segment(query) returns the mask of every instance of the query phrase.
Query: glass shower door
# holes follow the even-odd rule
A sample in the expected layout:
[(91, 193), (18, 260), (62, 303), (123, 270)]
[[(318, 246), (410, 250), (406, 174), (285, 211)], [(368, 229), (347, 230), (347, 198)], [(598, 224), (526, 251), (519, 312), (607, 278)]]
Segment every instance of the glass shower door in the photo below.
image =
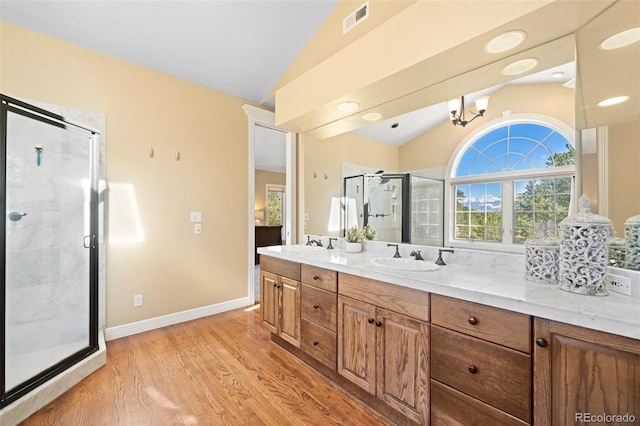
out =
[(3, 99), (2, 108), (3, 124), (2, 129), (5, 188), (2, 199), (5, 215), (3, 234), (4, 245), (2, 295), (4, 306), (2, 325), (3, 346), (2, 405), (9, 403), (93, 352), (97, 349), (97, 223), (96, 212), (97, 198), (95, 170), (97, 136), (91, 131), (66, 122), (61, 118), (21, 103), (13, 104)]

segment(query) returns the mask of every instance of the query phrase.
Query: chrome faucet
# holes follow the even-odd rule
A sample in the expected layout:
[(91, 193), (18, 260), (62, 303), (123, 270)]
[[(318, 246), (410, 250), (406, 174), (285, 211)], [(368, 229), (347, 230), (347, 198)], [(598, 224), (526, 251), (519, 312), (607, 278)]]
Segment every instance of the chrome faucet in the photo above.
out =
[(424, 261), (424, 259), (422, 255), (421, 256), (421, 251), (412, 251), (410, 254), (411, 257), (412, 255), (415, 259), (416, 260), (420, 261)]
[(320, 238), (316, 239), (311, 239), (310, 236), (307, 236), (307, 241), (306, 245), (310, 246), (314, 245), (320, 247), (324, 247)]
[(446, 265), (442, 257), (442, 253), (445, 252), (454, 253), (454, 250), (452, 249), (439, 249), (438, 253), (439, 251), (438, 257), (435, 263), (436, 264), (442, 266)]
[(393, 257), (396, 258), (401, 258), (401, 255), (399, 253), (399, 249), (398, 244), (389, 244), (388, 242), (387, 246), (390, 247), (395, 247), (395, 253)]
[(333, 244), (332, 246), (332, 241), (337, 241), (337, 238), (329, 238), (329, 243), (327, 247), (327, 249), (334, 249)]

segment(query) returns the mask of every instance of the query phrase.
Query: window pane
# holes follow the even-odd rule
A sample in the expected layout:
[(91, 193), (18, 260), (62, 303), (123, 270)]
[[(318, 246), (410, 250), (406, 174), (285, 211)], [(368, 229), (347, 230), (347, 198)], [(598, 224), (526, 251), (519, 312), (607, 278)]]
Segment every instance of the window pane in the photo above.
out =
[[(478, 240), (493, 241), (500, 241), (502, 236), (502, 184), (499, 182), (492, 182), (488, 183), (476, 183), (469, 185), (460, 185), (456, 187), (456, 192), (458, 196), (456, 200), (456, 211), (455, 220), (456, 234), (455, 238), (467, 239), (470, 238)], [(461, 195), (465, 195), (464, 199)], [(467, 209), (470, 213), (466, 213)]]
[[(556, 229), (560, 221), (567, 217), (570, 200), (570, 190), (571, 178), (550, 178), (534, 180), (522, 180), (514, 182), (514, 243), (522, 244), (528, 238), (536, 236), (542, 222), (550, 223), (551, 229)], [(563, 193), (558, 191), (568, 191)]]

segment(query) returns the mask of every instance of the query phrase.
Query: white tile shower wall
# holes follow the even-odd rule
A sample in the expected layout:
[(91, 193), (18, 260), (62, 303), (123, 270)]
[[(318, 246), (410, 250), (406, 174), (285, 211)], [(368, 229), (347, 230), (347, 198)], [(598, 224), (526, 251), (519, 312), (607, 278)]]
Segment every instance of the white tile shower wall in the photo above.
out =
[[(72, 135), (61, 129), (12, 114), (9, 121), (7, 160), (7, 210), (27, 214), (18, 221), (8, 221), (6, 244), (7, 310), (7, 353), (13, 357), (55, 346), (72, 344), (87, 334), (89, 317), (88, 310), (88, 267), (82, 267), (88, 251), (81, 245), (86, 226), (83, 212), (77, 213), (78, 206), (82, 206), (87, 196), (83, 188), (81, 176), (88, 176), (88, 138), (82, 134)], [(37, 165), (35, 145), (42, 145), (41, 162)], [(51, 330), (61, 330), (58, 334)]]

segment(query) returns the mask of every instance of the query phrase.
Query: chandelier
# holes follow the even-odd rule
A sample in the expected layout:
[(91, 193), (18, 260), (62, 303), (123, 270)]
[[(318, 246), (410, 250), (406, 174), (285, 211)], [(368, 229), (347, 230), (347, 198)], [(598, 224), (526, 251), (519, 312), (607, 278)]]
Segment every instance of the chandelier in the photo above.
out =
[(460, 125), (464, 127), (470, 122), (478, 117), (482, 117), (488, 106), (489, 97), (485, 96), (478, 98), (475, 102), (477, 113), (470, 111), (473, 116), (468, 120), (465, 116), (465, 106), (464, 95), (459, 99), (455, 98), (448, 101), (448, 107), (450, 115), (450, 119), (453, 125)]

